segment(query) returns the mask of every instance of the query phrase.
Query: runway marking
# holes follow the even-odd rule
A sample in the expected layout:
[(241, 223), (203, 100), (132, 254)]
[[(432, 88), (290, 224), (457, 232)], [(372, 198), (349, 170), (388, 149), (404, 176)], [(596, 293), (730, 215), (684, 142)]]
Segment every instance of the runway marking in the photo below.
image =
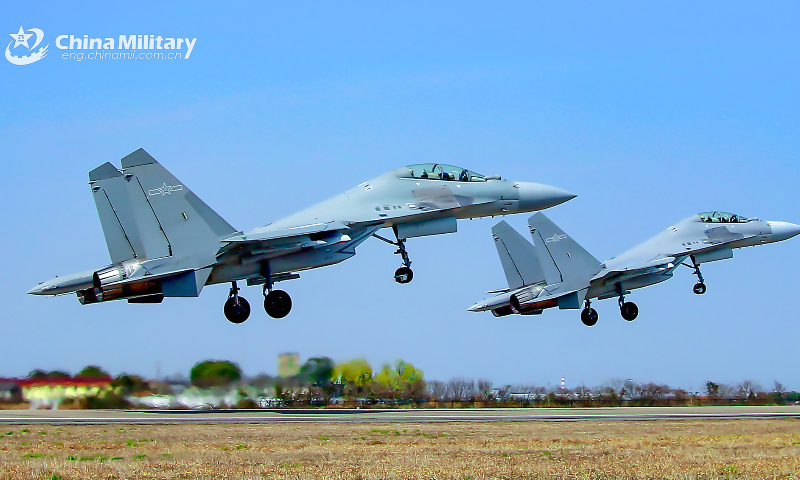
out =
[(135, 411), (117, 412), (116, 416), (102, 416), (108, 411), (94, 411), (95, 416), (86, 415), (78, 417), (64, 416), (67, 412), (49, 411), (33, 412), (25, 411), (16, 416), (7, 415), (0, 417), (0, 424), (56, 424), (60, 425), (81, 424), (261, 424), (280, 423), (411, 423), (458, 422), (514, 422), (537, 421), (548, 422), (571, 421), (641, 421), (666, 420), (760, 419), (781, 418), (800, 418), (800, 410), (784, 411), (765, 410), (760, 412), (723, 411), (719, 413), (711, 412), (639, 413), (615, 413), (587, 412), (584, 408), (581, 412), (551, 414), (544, 412), (518, 413), (511, 411), (500, 411), (489, 414), (472, 410), (468, 411), (428, 411), (420, 412), (390, 411), (372, 412), (366, 411), (357, 412), (308, 411), (298, 414), (286, 410), (265, 412), (261, 415), (246, 415), (236, 411)]

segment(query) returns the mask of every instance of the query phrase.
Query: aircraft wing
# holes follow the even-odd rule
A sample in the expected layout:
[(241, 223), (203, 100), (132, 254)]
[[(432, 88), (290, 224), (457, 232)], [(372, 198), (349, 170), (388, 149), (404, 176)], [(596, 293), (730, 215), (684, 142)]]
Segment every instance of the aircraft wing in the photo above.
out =
[(304, 236), (316, 234), (324, 232), (331, 232), (339, 230), (345, 230), (349, 228), (341, 222), (329, 222), (304, 225), (274, 230), (264, 227), (249, 233), (242, 233), (223, 239), (222, 242), (235, 243), (244, 243), (258, 241), (266, 241), (294, 237)]
[(623, 277), (638, 275), (647, 270), (661, 267), (666, 268), (673, 268), (684, 260), (686, 257), (660, 256), (644, 262), (639, 262), (629, 265), (621, 266), (616, 266), (610, 269), (605, 268), (592, 278), (593, 283), (607, 284), (612, 282), (617, 281)]
[(646, 269), (654, 267), (663, 266), (676, 262), (676, 257), (670, 256), (665, 256), (657, 258), (647, 261), (626, 266), (620, 266), (610, 269), (606, 269), (605, 272), (600, 272), (600, 274), (611, 272), (627, 272)]
[(230, 246), (239, 246), (249, 249), (256, 249), (261, 253), (271, 253), (286, 250), (290, 250), (334, 244), (344, 241), (349, 241), (350, 237), (345, 232), (349, 230), (348, 226), (339, 222), (329, 222), (304, 225), (280, 229), (271, 229), (265, 227), (246, 233), (239, 233), (220, 241)]

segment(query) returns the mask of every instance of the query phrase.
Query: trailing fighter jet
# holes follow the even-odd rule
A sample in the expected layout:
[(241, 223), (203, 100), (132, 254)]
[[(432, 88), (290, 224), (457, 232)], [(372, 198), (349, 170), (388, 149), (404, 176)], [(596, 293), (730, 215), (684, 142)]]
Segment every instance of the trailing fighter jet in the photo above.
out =
[[(129, 303), (159, 303), (166, 297), (197, 297), (206, 284), (232, 283), (224, 309), (225, 316), (233, 323), (245, 322), (250, 313), (250, 305), (239, 293), (238, 281), (246, 281), (247, 285), (263, 285), (264, 309), (273, 318), (282, 318), (291, 311), (292, 301), (285, 291), (272, 289), (276, 282), (298, 278), (297, 272), (338, 263), (355, 255), (355, 248), (371, 236), (396, 246), (403, 265), (395, 271), (394, 279), (399, 283), (408, 283), (414, 277), (405, 244), (408, 238), (457, 232), (457, 219), (511, 214), (545, 209), (569, 200), (576, 195), (544, 184), (505, 181), (498, 176), (484, 176), (463, 168), (440, 164), (421, 164), (400, 168), (363, 183), (335, 197), (271, 224), (247, 232), (237, 231), (144, 150), (140, 149), (122, 158), (120, 169), (108, 162), (89, 172), (89, 184), (97, 208), (112, 264), (103, 268), (56, 278), (39, 284), (27, 293), (35, 295), (57, 295), (75, 292), (83, 305), (127, 298)], [(395, 241), (381, 236), (375, 232), (386, 227), (392, 228)]]
[(799, 234), (800, 226), (785, 222), (767, 221), (721, 212), (707, 212), (689, 217), (621, 255), (601, 263), (551, 221), (542, 213), (535, 213), (528, 222), (533, 244), (528, 242), (503, 220), (492, 228), (492, 235), (510, 288), (489, 292), (501, 294), (472, 306), (469, 311), (477, 312), (490, 310), (497, 317), (513, 314), (531, 315), (540, 314), (547, 308), (578, 309), (584, 304), (580, 319), (587, 326), (595, 326), (599, 315), (591, 306), (591, 299), (618, 298), (621, 315), (625, 320), (632, 321), (638, 316), (638, 308), (634, 302), (625, 302), (625, 296), (633, 290), (665, 281), (673, 276), (673, 272), (681, 265), (692, 268), (699, 281), (693, 287), (694, 294), (704, 294), (707, 289), (700, 268), (700, 264), (732, 258), (734, 249), (782, 241)]

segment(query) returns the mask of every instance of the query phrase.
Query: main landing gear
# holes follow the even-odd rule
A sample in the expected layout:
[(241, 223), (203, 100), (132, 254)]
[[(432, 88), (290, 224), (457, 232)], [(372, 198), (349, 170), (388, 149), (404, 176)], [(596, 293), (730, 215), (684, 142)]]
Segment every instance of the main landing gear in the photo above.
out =
[(694, 256), (692, 254), (691, 258), (693, 266), (689, 268), (694, 268), (694, 275), (697, 275), (698, 279), (698, 283), (694, 284), (693, 291), (694, 293), (700, 295), (706, 293), (707, 289), (706, 285), (705, 285), (703, 277), (700, 271), (699, 265), (696, 261)]
[(624, 296), (621, 296), (619, 300), (620, 310), (621, 316), (627, 321), (632, 321), (636, 319), (638, 315), (638, 308), (636, 304), (632, 302), (624, 302)]
[(231, 322), (237, 324), (243, 323), (250, 316), (250, 307), (249, 303), (245, 298), (238, 295), (239, 289), (236, 282), (234, 280), (228, 298), (224, 305), (224, 313), (227, 319)]
[(596, 324), (599, 317), (595, 309), (590, 307), (591, 303), (588, 299), (585, 303), (585, 307), (581, 313), (581, 320), (584, 325), (588, 326), (592, 326)]
[(273, 290), (273, 284), (274, 284), (267, 268), (267, 272), (265, 275), (266, 281), (263, 288), (264, 300), (264, 308), (267, 314), (273, 318), (283, 318), (291, 312), (292, 304), (292, 300), (288, 293), (282, 290)]
[(411, 263), (405, 245), (406, 239), (400, 239), (395, 228), (393, 228), (397, 241), (392, 241), (374, 233), (372, 236), (392, 245), (398, 246), (398, 250), (393, 253), (401, 255), (403, 266), (399, 268), (395, 271), (394, 278), (397, 283), (406, 284), (412, 281), (413, 277), (413, 272), (410, 267)]
[(273, 318), (283, 318), (291, 311), (292, 305), (292, 301), (289, 295), (285, 291), (279, 290), (272, 290), (268, 292), (265, 285), (264, 293), (265, 297), (264, 302), (264, 309), (269, 316)]
[[(290, 313), (292, 306), (292, 302), (290, 297), (285, 291), (279, 290), (272, 290), (272, 283), (268, 277), (268, 282), (264, 286), (264, 309), (269, 316), (275, 318), (282, 318)], [(251, 309), (248, 301), (243, 297), (238, 294), (239, 289), (235, 280), (232, 285), (228, 299), (225, 303), (224, 308), (225, 317), (231, 322), (235, 324), (240, 324), (247, 320), (250, 314)]]
[[(636, 304), (632, 302), (625, 302), (624, 295), (620, 295), (619, 302), (621, 316), (628, 321), (632, 321), (637, 318), (639, 312)], [(599, 316), (595, 309), (591, 308), (591, 301), (586, 300), (584, 308), (581, 313), (581, 321), (587, 326), (593, 326), (597, 323)]]

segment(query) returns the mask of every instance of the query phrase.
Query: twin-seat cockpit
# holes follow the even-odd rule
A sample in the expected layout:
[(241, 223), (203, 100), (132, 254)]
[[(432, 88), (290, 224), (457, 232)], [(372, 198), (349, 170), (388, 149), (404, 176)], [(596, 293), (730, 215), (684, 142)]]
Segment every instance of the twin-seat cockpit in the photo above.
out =
[(408, 170), (402, 169), (396, 174), (400, 178), (406, 178), (453, 181), (468, 182), (484, 182), (488, 179), (485, 176), (461, 167), (443, 164), (425, 163), (406, 166)]
[(713, 211), (711, 212), (704, 212), (698, 214), (702, 222), (711, 223), (747, 223), (749, 219), (740, 215), (725, 212)]

